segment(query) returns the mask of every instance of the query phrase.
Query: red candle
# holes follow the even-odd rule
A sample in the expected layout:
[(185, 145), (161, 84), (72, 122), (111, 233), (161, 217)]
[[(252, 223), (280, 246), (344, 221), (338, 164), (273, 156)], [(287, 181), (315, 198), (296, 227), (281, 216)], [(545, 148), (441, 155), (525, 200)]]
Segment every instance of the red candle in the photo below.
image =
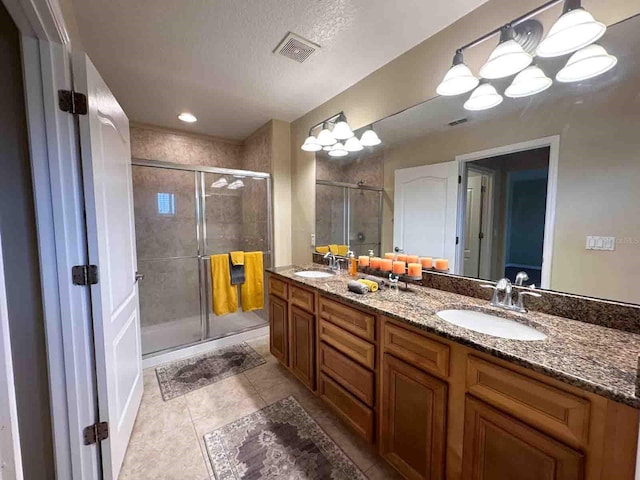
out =
[(385, 253), (385, 259), (392, 259), (392, 261), (395, 257), (395, 253)]
[(407, 255), (407, 263), (419, 263), (419, 259), (418, 255)]
[(375, 269), (380, 269), (381, 265), (381, 259), (378, 257), (372, 257), (370, 260), (370, 268)]
[(421, 257), (420, 260), (420, 262), (423, 268), (426, 269), (431, 269), (433, 265), (432, 257)]
[(435, 262), (435, 266), (437, 270), (441, 270), (443, 271), (448, 270), (448, 260), (446, 259), (436, 259)]
[(370, 257), (366, 256), (359, 256), (358, 259), (358, 265), (361, 267), (368, 267), (370, 264)]
[(389, 272), (392, 271), (393, 265), (393, 261), (394, 260), (385, 258), (386, 259), (381, 259), (380, 268), (383, 271)]
[(413, 277), (421, 277), (422, 275), (422, 265), (419, 263), (409, 263), (408, 266), (408, 276)]
[(403, 261), (393, 261), (393, 273), (399, 275), (404, 275), (406, 270), (406, 263)]

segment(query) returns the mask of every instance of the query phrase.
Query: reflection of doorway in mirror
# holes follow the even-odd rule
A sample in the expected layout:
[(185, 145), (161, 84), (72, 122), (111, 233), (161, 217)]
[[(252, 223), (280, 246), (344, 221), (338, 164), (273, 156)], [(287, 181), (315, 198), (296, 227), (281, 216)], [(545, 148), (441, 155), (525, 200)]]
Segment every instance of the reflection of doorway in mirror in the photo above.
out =
[(458, 228), (460, 239), (457, 249), (457, 255), (461, 268), (456, 273), (475, 278), (495, 280), (505, 277), (514, 281), (518, 271), (525, 271), (530, 279), (527, 283), (549, 289), (555, 210), (555, 189), (557, 174), (558, 137), (550, 137), (459, 156), (462, 183), (458, 208)]

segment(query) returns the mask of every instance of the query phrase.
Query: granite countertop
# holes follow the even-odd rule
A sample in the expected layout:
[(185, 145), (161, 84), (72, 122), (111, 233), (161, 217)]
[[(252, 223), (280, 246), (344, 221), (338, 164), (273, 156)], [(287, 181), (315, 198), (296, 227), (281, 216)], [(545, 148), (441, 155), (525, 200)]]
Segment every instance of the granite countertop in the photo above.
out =
[[(638, 360), (640, 353), (640, 335), (532, 311), (522, 314), (490, 306), (487, 301), (415, 285), (411, 285), (409, 291), (396, 291), (385, 288), (375, 293), (360, 295), (347, 291), (347, 282), (353, 279), (343, 272), (330, 278), (312, 279), (296, 276), (295, 272), (306, 270), (323, 270), (320, 265), (268, 268), (267, 271), (280, 275), (297, 284), (314, 288), (326, 295), (358, 307), (363, 307), (475, 349), (509, 361), (575, 386), (636, 408), (640, 409), (640, 399), (635, 395), (638, 378)], [(455, 308), (481, 311), (516, 320), (531, 326), (546, 334), (547, 338), (540, 341), (522, 341), (499, 338), (479, 333), (454, 325), (439, 318), (435, 313), (442, 310)]]

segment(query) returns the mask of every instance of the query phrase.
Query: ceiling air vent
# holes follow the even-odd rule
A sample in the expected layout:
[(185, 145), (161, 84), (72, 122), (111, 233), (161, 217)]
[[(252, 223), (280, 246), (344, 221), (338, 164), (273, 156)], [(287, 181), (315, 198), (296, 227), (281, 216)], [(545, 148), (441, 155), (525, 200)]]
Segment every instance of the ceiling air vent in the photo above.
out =
[(280, 44), (276, 48), (273, 52), (281, 55), (296, 61), (302, 63), (319, 50), (320, 46), (293, 33), (289, 32)]
[(468, 120), (467, 118), (463, 118), (461, 119), (455, 120), (451, 122), (448, 123), (448, 125), (452, 127), (468, 122)]

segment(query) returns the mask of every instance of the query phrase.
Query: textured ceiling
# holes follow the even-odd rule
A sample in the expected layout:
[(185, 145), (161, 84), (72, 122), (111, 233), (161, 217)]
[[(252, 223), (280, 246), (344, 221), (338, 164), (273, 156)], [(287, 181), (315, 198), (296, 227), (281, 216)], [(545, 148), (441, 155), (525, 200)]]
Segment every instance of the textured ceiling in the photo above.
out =
[[(230, 138), (243, 139), (272, 118), (292, 121), (328, 100), (409, 49), (471, 11), (487, 0), (97, 0), (73, 0), (83, 46), (129, 116), (134, 121)], [(321, 45), (322, 49), (303, 64), (271, 53), (289, 30)], [(187, 125), (177, 120), (176, 115), (182, 111), (191, 111), (200, 119), (195, 125)]]

